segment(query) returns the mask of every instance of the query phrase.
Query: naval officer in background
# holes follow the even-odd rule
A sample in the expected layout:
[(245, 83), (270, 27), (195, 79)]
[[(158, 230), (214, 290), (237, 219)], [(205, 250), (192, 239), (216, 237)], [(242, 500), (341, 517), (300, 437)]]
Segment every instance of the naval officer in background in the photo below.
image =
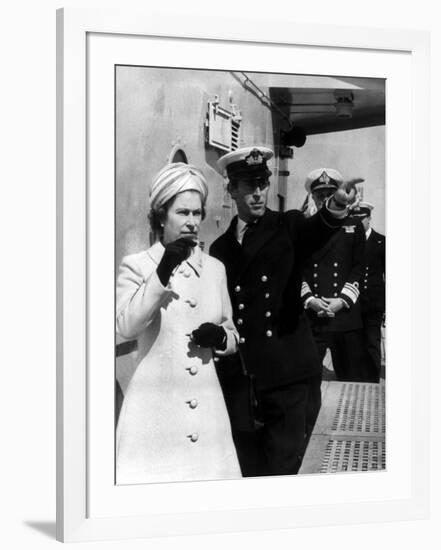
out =
[(362, 317), (365, 346), (378, 380), (380, 376), (384, 378), (381, 362), (381, 327), (384, 322), (385, 316), (385, 255), (386, 241), (385, 236), (374, 230), (371, 226), (371, 214), (374, 206), (367, 202), (361, 202), (352, 213), (360, 219), (365, 231), (366, 241), (361, 283), (360, 290)]
[[(376, 375), (369, 362), (363, 340), (363, 327), (360, 302), (360, 292), (365, 250), (365, 236), (363, 227), (358, 218), (351, 215), (345, 219), (340, 230), (319, 250), (313, 253), (305, 264), (301, 293), (304, 306), (307, 311), (315, 341), (322, 361), (328, 348), (331, 352), (333, 368), (337, 379), (343, 381), (355, 381), (370, 382), (375, 381)], [(338, 188), (343, 181), (343, 177), (336, 169), (320, 168), (311, 172), (306, 178), (305, 187), (312, 197), (317, 209), (322, 208), (323, 204)], [(323, 306), (329, 307), (328, 312)]]
[[(353, 182), (341, 182), (324, 206), (313, 216), (307, 219), (300, 211), (275, 212), (266, 207), (271, 173), (267, 163), (274, 153), (266, 147), (251, 146), (239, 149), (221, 157), (217, 163), (222, 173), (226, 170), (229, 192), (237, 207), (237, 213), (226, 232), (211, 245), (210, 254), (222, 261), (226, 268), (228, 285), (233, 307), (233, 319), (239, 333), (239, 352), (230, 359), (219, 358), (218, 371), (231, 421), (234, 439), (243, 475), (277, 475), (297, 473), (320, 406), (321, 364), (304, 311), (300, 295), (301, 280), (305, 261), (310, 254), (319, 249), (341, 228), (348, 211), (348, 206), (355, 198)], [(256, 425), (261, 425), (258, 439), (255, 430)]]

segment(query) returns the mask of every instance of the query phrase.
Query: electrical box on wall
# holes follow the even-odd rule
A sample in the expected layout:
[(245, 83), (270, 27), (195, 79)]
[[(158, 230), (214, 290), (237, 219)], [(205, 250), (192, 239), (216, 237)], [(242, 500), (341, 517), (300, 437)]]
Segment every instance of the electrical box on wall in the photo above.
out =
[(240, 112), (234, 104), (230, 104), (230, 110), (221, 107), (219, 103), (219, 97), (216, 95), (214, 100), (208, 102), (208, 109), (205, 124), (205, 128), (206, 144), (221, 150), (229, 152), (238, 149), (240, 142), (240, 130), (242, 118)]

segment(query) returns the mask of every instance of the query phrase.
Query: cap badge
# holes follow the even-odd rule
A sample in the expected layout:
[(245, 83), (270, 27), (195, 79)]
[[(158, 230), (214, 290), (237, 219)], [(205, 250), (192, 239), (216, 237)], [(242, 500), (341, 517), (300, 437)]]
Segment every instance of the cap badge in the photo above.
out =
[(249, 154), (249, 155), (245, 157), (245, 161), (249, 166), (254, 165), (259, 165), (263, 164), (264, 160), (262, 152), (257, 149), (253, 149)]
[(327, 173), (324, 171), (323, 171), (318, 180), (321, 183), (329, 184), (331, 180)]

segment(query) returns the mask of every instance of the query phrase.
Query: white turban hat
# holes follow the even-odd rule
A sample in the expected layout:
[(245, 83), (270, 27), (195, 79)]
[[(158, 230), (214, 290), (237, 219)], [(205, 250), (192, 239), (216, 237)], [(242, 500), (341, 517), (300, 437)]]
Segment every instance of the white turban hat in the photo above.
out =
[(203, 205), (204, 205), (208, 194), (207, 182), (201, 170), (189, 164), (179, 162), (168, 164), (160, 170), (153, 179), (150, 194), (150, 208), (155, 211), (162, 207), (168, 201), (179, 193), (192, 190), (200, 193)]

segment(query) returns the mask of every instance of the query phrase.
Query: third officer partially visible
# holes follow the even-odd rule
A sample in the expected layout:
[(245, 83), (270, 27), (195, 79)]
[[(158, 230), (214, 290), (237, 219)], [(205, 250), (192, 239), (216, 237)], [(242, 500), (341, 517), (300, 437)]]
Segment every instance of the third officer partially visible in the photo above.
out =
[(363, 328), (366, 349), (371, 360), (378, 377), (382, 374), (381, 355), (381, 326), (385, 316), (385, 256), (386, 238), (371, 227), (371, 213), (375, 206), (366, 202), (361, 202), (353, 212), (362, 222), (366, 237), (366, 244), (361, 283), (360, 287)]

